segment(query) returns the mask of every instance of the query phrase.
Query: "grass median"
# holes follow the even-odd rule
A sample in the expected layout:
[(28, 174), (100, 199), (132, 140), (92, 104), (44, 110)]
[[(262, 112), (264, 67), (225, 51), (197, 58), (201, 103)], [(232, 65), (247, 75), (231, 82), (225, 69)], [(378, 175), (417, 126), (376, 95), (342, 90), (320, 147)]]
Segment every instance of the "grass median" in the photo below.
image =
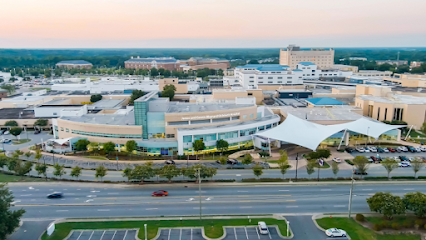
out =
[(32, 182), (45, 181), (45, 179), (43, 178), (35, 178), (24, 176), (19, 176), (11, 175), (3, 173), (0, 173), (0, 182)]
[(282, 235), (285, 236), (287, 229), (285, 220), (280, 220), (272, 218), (256, 218), (252, 219), (251, 224), (246, 217), (245, 219), (205, 219), (200, 222), (199, 220), (161, 220), (153, 221), (155, 220), (139, 221), (117, 221), (95, 222), (69, 222), (56, 224), (54, 233), (49, 237), (45, 232), (40, 240), (63, 240), (73, 230), (81, 229), (82, 230), (111, 229), (131, 229), (139, 228), (139, 232), (138, 237), (143, 240), (145, 235), (143, 224), (147, 224), (148, 234), (148, 239), (153, 239), (157, 234), (159, 228), (200, 227), (204, 227), (204, 230), (207, 237), (212, 238), (220, 238), (223, 234), (223, 226), (256, 226), (258, 221), (263, 221), (268, 225), (278, 225)]
[(345, 230), (351, 238), (353, 240), (419, 240), (421, 239), (420, 235), (400, 234), (379, 234), (370, 229), (364, 227), (356, 222), (355, 220), (347, 218), (322, 218), (317, 220), (318, 225), (325, 229), (333, 228), (337, 228)]

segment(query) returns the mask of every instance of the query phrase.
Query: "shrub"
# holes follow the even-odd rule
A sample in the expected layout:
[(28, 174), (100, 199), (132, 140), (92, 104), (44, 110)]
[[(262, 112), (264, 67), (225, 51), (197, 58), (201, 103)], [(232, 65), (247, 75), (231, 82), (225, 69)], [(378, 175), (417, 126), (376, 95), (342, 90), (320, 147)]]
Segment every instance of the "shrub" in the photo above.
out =
[(353, 166), (354, 164), (351, 160), (347, 159), (345, 159), (345, 162), (349, 163), (348, 164)]
[(391, 224), (392, 229), (397, 230), (401, 229), (400, 228), (400, 224), (396, 222), (395, 222)]
[(363, 214), (356, 214), (356, 220), (361, 222), (365, 221), (365, 218)]
[(412, 228), (414, 224), (413, 225), (413, 221), (409, 220), (405, 220), (403, 223), (404, 228)]
[(381, 224), (374, 224), (373, 226), (373, 230), (378, 231), (382, 230), (382, 228)]
[(422, 226), (424, 224), (422, 219), (419, 219), (415, 220), (415, 225)]
[(389, 228), (390, 226), (390, 222), (386, 221), (381, 222), (380, 224), (383, 230), (384, 227), (385, 228)]
[(426, 223), (424, 226), (425, 230), (426, 228)]

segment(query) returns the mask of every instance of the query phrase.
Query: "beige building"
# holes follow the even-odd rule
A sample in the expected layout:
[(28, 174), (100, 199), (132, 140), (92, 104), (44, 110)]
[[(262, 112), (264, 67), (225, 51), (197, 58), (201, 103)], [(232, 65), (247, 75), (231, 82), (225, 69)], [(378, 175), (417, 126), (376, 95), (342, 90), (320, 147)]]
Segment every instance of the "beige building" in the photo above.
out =
[(288, 65), (292, 69), (296, 69), (298, 63), (303, 62), (309, 62), (313, 63), (317, 65), (319, 69), (332, 69), (334, 64), (334, 56), (335, 52), (334, 49), (321, 49), (301, 50), (299, 46), (294, 45), (290, 45), (285, 49), (281, 49), (280, 52), (279, 65)]
[(410, 68), (420, 67), (424, 62), (420, 61), (414, 61), (410, 62)]
[(407, 87), (424, 88), (426, 85), (426, 75), (418, 74), (394, 74), (393, 77), (387, 77), (383, 78), (384, 81), (389, 82), (400, 84), (401, 87)]
[(372, 77), (389, 77), (393, 74), (392, 73), (391, 71), (387, 71), (369, 70), (360, 70), (355, 74), (359, 76)]
[(195, 70), (207, 68), (212, 69), (218, 69), (227, 70), (230, 66), (230, 64), (228, 60), (223, 59), (211, 58), (191, 57), (190, 59), (186, 60), (180, 60), (179, 63), (180, 65), (178, 69), (179, 70), (186, 72), (190, 70)]
[(358, 71), (360, 69), (356, 66), (354, 66), (339, 64), (334, 64), (333, 67), (333, 69), (337, 69), (341, 71), (352, 71), (355, 75)]
[(410, 95), (404, 95), (393, 93), (391, 87), (364, 85), (357, 85), (356, 92), (355, 105), (362, 109), (363, 115), (367, 116), (380, 121), (402, 121), (407, 122), (408, 125), (413, 125), (414, 129), (419, 129), (426, 120), (426, 97), (418, 97)]

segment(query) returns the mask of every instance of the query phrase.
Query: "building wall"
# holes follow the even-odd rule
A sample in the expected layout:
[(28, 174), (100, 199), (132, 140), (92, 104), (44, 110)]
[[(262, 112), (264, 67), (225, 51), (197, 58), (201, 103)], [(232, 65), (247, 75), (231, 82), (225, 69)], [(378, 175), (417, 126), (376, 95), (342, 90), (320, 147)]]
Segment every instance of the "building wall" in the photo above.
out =
[(213, 99), (235, 99), (235, 97), (248, 97), (248, 95), (247, 91), (243, 90), (239, 91), (229, 90), (213, 90), (212, 96), (213, 94)]
[(297, 85), (280, 85), (276, 84), (278, 85), (258, 85), (258, 89), (260, 89), (266, 91), (274, 91), (280, 89), (304, 89), (304, 85), (303, 84)]
[(172, 71), (177, 69), (177, 65), (179, 65), (175, 62), (171, 63), (158, 63), (154, 64), (150, 62), (127, 62), (126, 60), (125, 64), (125, 68), (132, 69), (146, 69), (150, 70), (152, 68), (156, 68), (158, 69), (163, 68), (163, 69)]
[(261, 104), (264, 99), (263, 91), (260, 89), (251, 89), (247, 90), (248, 97), (250, 97), (251, 96), (256, 98), (256, 103), (257, 105)]
[(317, 65), (319, 69), (329, 69), (333, 68), (334, 62), (334, 49), (327, 50), (321, 51), (312, 51), (314, 50), (306, 51), (290, 51), (286, 49), (280, 49), (280, 65), (288, 65), (291, 69), (295, 69), (299, 62), (311, 62)]
[(163, 91), (165, 86), (168, 85), (174, 85), (176, 89), (175, 95), (176, 94), (184, 94), (188, 93), (188, 84), (181, 84), (177, 83), (179, 82), (178, 78), (165, 78), (159, 80), (159, 90), (162, 91)]
[[(17, 122), (19, 127), (25, 127), (23, 126), (30, 127), (34, 127), (34, 123), (39, 119), (0, 119), (0, 126), (4, 126), (6, 122), (10, 121), (12, 120)], [(52, 119), (48, 119), (48, 124), (47, 128), (51, 123), (52, 125)]]
[(56, 67), (60, 68), (75, 69), (90, 69), (94, 66), (91, 64), (56, 64)]

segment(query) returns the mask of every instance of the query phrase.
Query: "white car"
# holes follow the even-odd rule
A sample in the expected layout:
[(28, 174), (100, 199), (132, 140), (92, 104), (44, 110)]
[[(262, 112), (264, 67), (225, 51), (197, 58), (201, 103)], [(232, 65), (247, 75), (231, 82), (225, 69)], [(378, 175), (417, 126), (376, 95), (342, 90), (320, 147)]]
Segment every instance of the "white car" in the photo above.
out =
[(421, 151), (426, 152), (426, 147), (420, 147)]
[(267, 226), (265, 222), (261, 221), (262, 222), (258, 222), (258, 229), (260, 234), (269, 234), (269, 231)]
[(5, 135), (9, 135), (11, 133), (9, 131), (5, 131), (3, 134)]
[(367, 148), (371, 151), (369, 152), (377, 152), (377, 148), (373, 147), (371, 147)]
[(341, 163), (342, 162), (340, 158), (334, 158), (331, 160), (337, 163)]
[(362, 147), (357, 147), (356, 149), (357, 151), (363, 153), (361, 152), (365, 152), (365, 149)]
[(385, 153), (389, 153), (389, 150), (387, 148), (383, 148), (383, 152)]
[(329, 228), (331, 229), (327, 229), (326, 232), (325, 232), (328, 237), (346, 237), (347, 233), (344, 230), (335, 228)]
[(421, 152), (422, 151), (420, 147), (416, 147), (418, 148), (415, 148), (417, 152)]
[(411, 163), (407, 161), (405, 161), (398, 163), (398, 166), (401, 167), (410, 167), (411, 165)]
[(9, 139), (2, 139), (1, 138), (0, 143), (8, 143), (12, 141)]
[(370, 150), (367, 146), (367, 148), (364, 148), (364, 152), (367, 152), (365, 153), (370, 152)]

